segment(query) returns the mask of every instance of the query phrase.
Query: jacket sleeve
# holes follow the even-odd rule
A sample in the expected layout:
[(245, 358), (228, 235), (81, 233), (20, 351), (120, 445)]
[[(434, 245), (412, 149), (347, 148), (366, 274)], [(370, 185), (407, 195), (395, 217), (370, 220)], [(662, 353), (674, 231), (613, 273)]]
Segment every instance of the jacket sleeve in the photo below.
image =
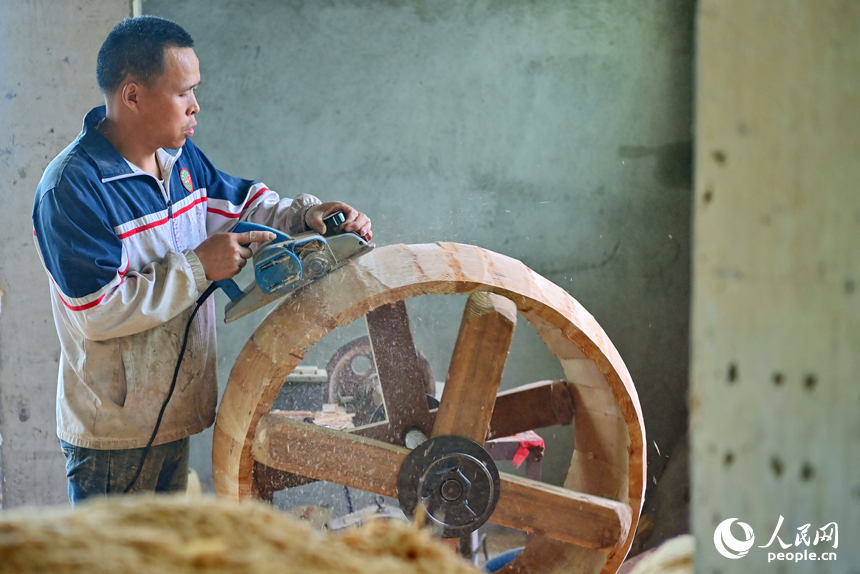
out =
[(206, 287), (205, 277), (196, 256), (170, 251), (162, 261), (153, 262), (137, 271), (129, 270), (129, 262), (122, 243), (107, 221), (106, 211), (94, 194), (83, 194), (75, 189), (52, 189), (42, 195), (33, 212), (34, 234), (41, 258), (50, 278), (54, 296), (65, 309), (63, 316), (69, 329), (80, 333), (89, 340), (104, 340), (142, 332), (170, 320), (192, 304), (198, 296), (198, 289)]
[(233, 177), (216, 168), (201, 151), (188, 140), (185, 148), (192, 154), (201, 174), (206, 189), (207, 203), (207, 235), (231, 231), (239, 221), (244, 221), (261, 224), (289, 234), (295, 234), (310, 230), (305, 223), (305, 214), (310, 207), (322, 203), (317, 197), (307, 194), (298, 194), (292, 199), (279, 197), (277, 193), (271, 190), (262, 182)]

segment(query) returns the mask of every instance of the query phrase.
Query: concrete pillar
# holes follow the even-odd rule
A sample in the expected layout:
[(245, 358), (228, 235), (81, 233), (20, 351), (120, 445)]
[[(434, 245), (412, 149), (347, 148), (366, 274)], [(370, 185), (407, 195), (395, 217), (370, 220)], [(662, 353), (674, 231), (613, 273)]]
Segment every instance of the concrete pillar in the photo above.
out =
[(31, 213), (36, 186), (47, 163), (75, 138), (81, 129), (83, 114), (102, 101), (95, 79), (96, 54), (102, 42), (114, 24), (131, 14), (129, 0), (91, 0), (87, 2), (65, 2), (57, 0), (32, 0), (0, 3), (0, 185), (3, 191), (0, 213), (0, 437), (0, 470), (3, 480), (0, 490), (0, 502), (4, 507), (67, 502), (64, 463), (56, 435), (55, 402), (59, 346), (51, 312), (48, 283), (33, 243)]
[[(860, 387), (860, 192), (860, 5), (856, 2), (703, 0), (698, 13), (691, 385), (692, 502), (697, 572), (853, 572), (860, 560), (860, 546), (854, 543), (860, 530)], [(755, 538), (747, 556), (731, 559), (718, 553), (718, 542), (729, 536), (714, 533), (720, 523), (733, 518), (750, 526)], [(831, 540), (814, 543), (818, 529), (834, 522), (838, 524), (838, 549)], [(796, 552), (837, 553), (837, 564), (796, 558)], [(768, 563), (770, 553), (793, 553), (794, 562)], [(750, 537), (735, 522), (730, 535), (741, 542)], [(783, 521), (777, 535), (789, 548), (772, 538), (781, 516)], [(807, 524), (808, 546), (802, 535)]]

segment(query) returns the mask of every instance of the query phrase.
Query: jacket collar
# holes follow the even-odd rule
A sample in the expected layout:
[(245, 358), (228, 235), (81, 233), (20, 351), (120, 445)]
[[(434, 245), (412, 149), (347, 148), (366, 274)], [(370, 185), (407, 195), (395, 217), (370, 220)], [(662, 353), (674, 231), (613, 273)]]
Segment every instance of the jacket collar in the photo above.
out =
[[(78, 138), (80, 144), (84, 151), (88, 154), (95, 164), (102, 180), (115, 178), (126, 175), (131, 175), (135, 173), (129, 164), (112, 145), (98, 130), (98, 124), (106, 117), (106, 107), (102, 105), (94, 108), (85, 116), (82, 131)], [(180, 150), (176, 149), (163, 149), (164, 152), (176, 157)]]

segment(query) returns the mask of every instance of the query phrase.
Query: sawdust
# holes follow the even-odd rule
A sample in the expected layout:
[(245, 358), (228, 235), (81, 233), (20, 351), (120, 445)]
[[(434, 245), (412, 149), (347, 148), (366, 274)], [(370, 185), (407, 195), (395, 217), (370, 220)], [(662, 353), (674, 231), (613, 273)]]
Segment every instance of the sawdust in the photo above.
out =
[(195, 500), (179, 497), (153, 496), (134, 496), (99, 500), (70, 509), (20, 509), (0, 514), (0, 572), (31, 573), (43, 572), (60, 573), (114, 574), (122, 572), (173, 574), (195, 573), (244, 574), (295, 573), (310, 574), (352, 573), (397, 574), (473, 574), (477, 571), (450, 550), (415, 527), (396, 521), (376, 521), (341, 536), (315, 532), (307, 525), (258, 502), (236, 502), (207, 497)]
[(622, 566), (621, 571), (631, 574), (694, 574), (695, 570), (694, 562), (695, 554), (695, 540), (692, 535), (687, 534), (670, 539), (661, 545), (630, 561), (629, 569)]

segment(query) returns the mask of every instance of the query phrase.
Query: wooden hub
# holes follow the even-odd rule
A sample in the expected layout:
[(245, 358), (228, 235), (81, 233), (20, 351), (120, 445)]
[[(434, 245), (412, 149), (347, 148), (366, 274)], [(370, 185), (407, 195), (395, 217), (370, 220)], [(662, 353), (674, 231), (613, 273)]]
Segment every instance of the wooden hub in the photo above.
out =
[[(630, 546), (640, 513), (645, 481), (644, 428), (636, 390), (620, 356), (594, 318), (565, 291), (525, 267), (521, 262), (474, 246), (440, 243), (424, 245), (397, 245), (380, 248), (281, 302), (260, 324), (235, 362), (220, 406), (214, 434), (213, 469), (216, 492), (232, 498), (270, 498), (272, 490), (318, 479), (397, 498), (397, 474), (410, 451), (400, 442), (406, 430), (417, 427), (427, 436), (460, 435), (483, 445), (485, 440), (575, 420), (575, 447), (564, 488), (501, 473), (499, 501), (489, 521), (537, 534), (505, 572), (613, 573), (618, 569)], [(389, 420), (343, 432), (294, 421), (269, 412), (286, 376), (299, 364), (307, 350), (335, 328), (348, 324), (365, 315)], [(439, 410), (429, 410), (403, 300), (423, 294), (469, 294)], [(518, 312), (531, 323), (563, 368), (568, 381), (541, 381), (497, 394)]]

